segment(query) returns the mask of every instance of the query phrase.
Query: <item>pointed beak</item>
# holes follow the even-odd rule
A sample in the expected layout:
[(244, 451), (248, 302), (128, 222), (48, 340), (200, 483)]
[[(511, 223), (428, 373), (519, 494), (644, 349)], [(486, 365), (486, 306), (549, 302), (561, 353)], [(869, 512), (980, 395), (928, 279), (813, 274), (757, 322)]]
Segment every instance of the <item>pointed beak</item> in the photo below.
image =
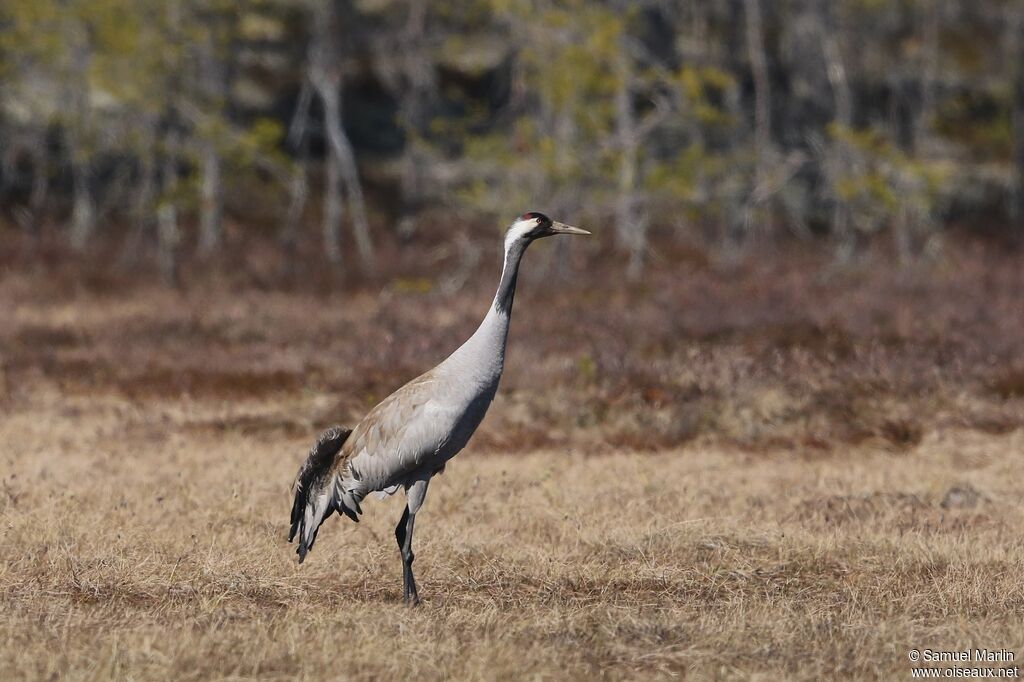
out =
[(583, 229), (571, 226), (555, 221), (553, 221), (550, 228), (552, 233), (559, 234), (585, 235), (589, 235), (592, 233)]

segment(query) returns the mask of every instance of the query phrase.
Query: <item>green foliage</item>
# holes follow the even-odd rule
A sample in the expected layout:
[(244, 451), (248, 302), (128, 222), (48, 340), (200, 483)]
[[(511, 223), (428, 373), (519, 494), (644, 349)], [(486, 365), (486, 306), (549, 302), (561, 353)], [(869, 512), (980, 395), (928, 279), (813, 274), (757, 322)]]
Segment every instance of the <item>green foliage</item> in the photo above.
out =
[(56, 62), (64, 53), (65, 44), (61, 36), (61, 28), (65, 21), (64, 9), (58, 0), (6, 0), (0, 6), (0, 24), (3, 28), (0, 32), (0, 53), (5, 56), (2, 68), (7, 72), (11, 72), (15, 60), (22, 61)]
[(597, 364), (593, 358), (589, 353), (583, 353), (577, 357), (576, 366), (577, 373), (580, 379), (587, 383), (592, 383), (597, 379), (598, 373), (598, 369)]
[(735, 125), (736, 121), (731, 115), (711, 103), (713, 98), (736, 86), (735, 78), (727, 72), (713, 66), (696, 66), (684, 65), (679, 70), (677, 78), (690, 109), (690, 113), (702, 126), (725, 127)]
[(248, 128), (241, 130), (237, 136), (232, 136), (227, 123), (222, 119), (211, 119), (211, 123), (201, 132), (217, 142), (223, 155), (231, 168), (237, 171), (256, 168), (264, 158), (285, 168), (289, 163), (288, 157), (280, 150), (286, 131), (279, 120), (260, 116)]
[[(710, 148), (708, 139), (733, 135), (738, 128), (737, 116), (722, 105), (738, 89), (737, 75), (715, 64), (687, 62), (672, 68), (645, 55), (638, 39), (637, 9), (619, 12), (604, 4), (578, 1), (545, 3), (522, 0), (492, 0), (490, 23), (507, 25), (517, 38), (516, 73), (526, 95), (518, 104), (513, 121), (487, 128), (488, 112), (468, 112), (460, 128), (450, 120), (433, 125), (432, 133), (445, 136), (460, 135), (466, 142), (458, 149), (463, 161), (473, 169), (455, 195), (465, 207), (503, 216), (509, 205), (550, 205), (571, 197), (586, 197), (589, 210), (600, 217), (613, 212), (620, 193), (623, 172), (630, 172), (640, 202), (692, 218), (727, 215), (752, 185), (753, 160), (746, 149)], [(623, 138), (617, 103), (623, 89), (634, 114), (637, 139)], [(674, 142), (655, 151), (648, 142), (657, 134)], [(622, 170), (627, 163), (636, 163), (635, 171)]]
[(900, 210), (909, 210), (920, 216), (929, 216), (937, 209), (948, 190), (952, 172), (952, 165), (944, 161), (931, 161), (912, 157), (897, 147), (881, 132), (873, 129), (854, 129), (833, 123), (827, 127), (833, 155), (839, 159), (838, 169), (830, 178), (830, 188), (836, 198), (852, 208), (859, 227), (866, 231), (874, 231), (890, 225)]
[[(212, 143), (225, 164), (224, 178), (252, 186), (258, 182), (253, 171), (260, 167), (288, 168), (291, 162), (282, 150), (283, 122), (262, 116), (243, 128), (227, 119), (223, 110), (226, 84), (209, 83), (200, 52), (222, 63), (231, 56), (228, 48), (249, 8), (261, 3), (220, 0), (193, 0), (169, 3), (157, 0), (11, 0), (0, 5), (0, 73), (7, 81), (3, 88), (9, 93), (42, 91), (41, 98), (22, 93), (14, 111), (27, 122), (43, 121), (70, 131), (68, 158), (80, 164), (91, 164), (104, 155), (129, 159), (155, 155), (154, 165), (169, 154), (177, 156), (174, 166), (185, 172), (172, 189), (163, 191), (158, 203), (172, 202), (182, 208), (195, 208), (198, 202), (199, 145)], [(172, 149), (155, 137), (160, 122), (171, 121), (184, 132), (184, 140)], [(79, 109), (67, 104), (77, 100), (84, 104)]]
[[(1022, 106), (1014, 89), (1012, 21), (1019, 9), (1006, 0), (984, 6), (953, 0), (843, 0), (833, 3), (781, 3), (764, 13), (763, 40), (769, 67), (771, 124), (768, 139), (756, 145), (751, 64), (741, 3), (658, 5), (566, 0), (443, 0), (428, 3), (416, 54), (428, 63), (410, 65), (402, 51), (414, 23), (408, 4), (385, 0), (362, 0), (344, 5), (339, 68), (360, 93), (382, 84), (397, 102), (345, 102), (346, 117), (359, 109), (396, 110), (394, 125), (404, 132), (418, 199), (453, 200), (469, 210), (506, 218), (510, 206), (537, 206), (625, 223), (735, 225), (737, 220), (779, 225), (782, 203), (799, 194), (803, 211), (821, 223), (840, 204), (862, 231), (878, 231), (911, 213), (936, 226), (944, 204), (959, 190), (952, 173), (973, 178), (971, 197), (1004, 196), (1013, 185), (1014, 111)], [(197, 208), (203, 163), (216, 151), (226, 189), (281, 194), (296, 162), (283, 151), (287, 114), (276, 108), (299, 88), (315, 0), (4, 0), (0, 10), (0, 133), (57, 132), (60, 148), (46, 173), (121, 164), (119, 177), (137, 177), (139, 167), (178, 170), (172, 198), (180, 208)], [(270, 104), (241, 104), (252, 87)], [(409, 81), (427, 103), (403, 99)], [(833, 117), (855, 120), (856, 128), (826, 123)], [(442, 159), (435, 183), (428, 164)], [(259, 72), (240, 85), (239, 72)], [(785, 166), (794, 158), (799, 174)]]
[(1012, 97), (1009, 86), (980, 92), (963, 92), (957, 93), (944, 100), (938, 108), (934, 123), (935, 131), (945, 138), (956, 142), (978, 159), (997, 159), (1009, 163), (1013, 142), (1013, 129), (1011, 117)]
[[(457, 194), (460, 201), (473, 208), (498, 215), (506, 213), (508, 205), (545, 204), (569, 193), (597, 191), (611, 183), (617, 151), (614, 145), (614, 96), (622, 81), (616, 67), (630, 14), (619, 14), (599, 4), (578, 1), (554, 4), (524, 1), (494, 0), (491, 4), (491, 22), (512, 26), (518, 45), (516, 68), (529, 94), (516, 118), (504, 129), (470, 134), (462, 150), (465, 160), (479, 171)], [(475, 125), (470, 117), (465, 117), (464, 130), (468, 131)]]

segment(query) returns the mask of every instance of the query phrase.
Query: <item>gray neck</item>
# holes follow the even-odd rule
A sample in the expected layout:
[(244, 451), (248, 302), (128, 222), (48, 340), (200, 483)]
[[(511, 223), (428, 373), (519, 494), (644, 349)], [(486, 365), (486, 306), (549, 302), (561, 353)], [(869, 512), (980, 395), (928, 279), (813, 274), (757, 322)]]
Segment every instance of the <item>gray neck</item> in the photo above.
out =
[(521, 239), (506, 243), (504, 265), (499, 285), (490, 309), (474, 334), (457, 350), (449, 358), (445, 363), (460, 368), (461, 376), (475, 376), (481, 379), (481, 385), (487, 385), (494, 389), (503, 369), (505, 349), (520, 260), (529, 241)]
[(522, 239), (516, 239), (507, 245), (501, 279), (491, 308), (499, 314), (510, 317), (514, 298), (519, 266), (528, 242)]

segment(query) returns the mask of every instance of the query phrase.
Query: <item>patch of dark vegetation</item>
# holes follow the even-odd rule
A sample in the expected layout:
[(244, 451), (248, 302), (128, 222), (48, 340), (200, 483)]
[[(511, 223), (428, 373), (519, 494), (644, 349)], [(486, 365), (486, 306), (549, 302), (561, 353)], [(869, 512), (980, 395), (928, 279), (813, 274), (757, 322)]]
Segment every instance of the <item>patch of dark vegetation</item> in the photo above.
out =
[(47, 376), (59, 383), (64, 390), (80, 393), (109, 391), (119, 393), (133, 400), (176, 399), (186, 396), (197, 398), (257, 398), (274, 393), (298, 391), (303, 385), (302, 375), (282, 370), (254, 371), (191, 367), (178, 369), (163, 367), (150, 367), (135, 371), (114, 366), (106, 362), (71, 358), (57, 358), (51, 356), (40, 361), (40, 367)]
[(280, 392), (293, 392), (303, 387), (300, 374), (279, 370), (257, 372), (240, 370), (154, 368), (142, 373), (126, 377), (119, 382), (118, 389), (130, 398), (150, 398), (155, 396), (174, 397), (185, 395), (219, 398), (252, 398)]
[(38, 359), (38, 368), (48, 377), (57, 381), (62, 387), (70, 389), (79, 388), (88, 390), (116, 384), (114, 369), (104, 362), (78, 358), (67, 358), (59, 357), (53, 354), (47, 354)]
[(615, 451), (657, 452), (680, 446), (694, 439), (699, 435), (700, 431), (696, 424), (692, 422), (683, 421), (675, 423), (675, 428), (667, 430), (623, 430), (607, 435), (604, 440)]
[(992, 392), (1004, 400), (1024, 397), (1024, 369), (1020, 368), (1008, 368), (1003, 370), (1001, 374), (990, 380), (989, 387)]
[(874, 416), (873, 403), (864, 395), (861, 387), (848, 386), (817, 391), (807, 407), (808, 417), (812, 419), (816, 415), (823, 418), (827, 430), (825, 438), (850, 445), (858, 445), (873, 437), (877, 432)]
[(798, 320), (793, 322), (769, 324), (756, 330), (756, 333), (750, 335), (748, 343), (759, 346), (784, 350), (802, 349), (822, 357), (847, 359), (854, 353), (855, 341), (847, 331), (835, 323), (820, 325), (808, 320)]
[(646, 385), (640, 392), (640, 397), (644, 403), (656, 407), (678, 407), (696, 401), (705, 395), (705, 391), (695, 383), (675, 384), (668, 383), (661, 380), (655, 380)]
[[(195, 318), (163, 320), (149, 317), (135, 317), (125, 322), (117, 332), (123, 343), (130, 343), (163, 346), (169, 343), (182, 343), (228, 345), (231, 341), (231, 327), (223, 322), (211, 322)], [(248, 340), (262, 341), (264, 336), (258, 334)]]
[(82, 343), (82, 336), (76, 330), (63, 326), (27, 325), (20, 328), (14, 336), (14, 342), (26, 349), (51, 349), (75, 347)]
[(1004, 435), (1013, 431), (1021, 426), (1020, 420), (1011, 416), (999, 414), (969, 415), (960, 420), (961, 424), (967, 428), (991, 435)]
[(186, 426), (189, 430), (200, 432), (219, 434), (238, 434), (251, 437), (256, 436), (269, 436), (289, 438), (297, 438), (311, 435), (314, 430), (310, 425), (291, 419), (274, 418), (258, 415), (247, 415), (238, 417), (190, 422)]
[(548, 428), (538, 425), (513, 424), (507, 427), (495, 428), (482, 428), (474, 435), (472, 447), (474, 451), (485, 452), (525, 452), (542, 449), (548, 449), (567, 446), (568, 441), (563, 437), (554, 436)]
[(881, 435), (893, 446), (901, 450), (911, 449), (923, 440), (924, 430), (920, 423), (910, 418), (893, 418), (884, 420), (880, 427)]

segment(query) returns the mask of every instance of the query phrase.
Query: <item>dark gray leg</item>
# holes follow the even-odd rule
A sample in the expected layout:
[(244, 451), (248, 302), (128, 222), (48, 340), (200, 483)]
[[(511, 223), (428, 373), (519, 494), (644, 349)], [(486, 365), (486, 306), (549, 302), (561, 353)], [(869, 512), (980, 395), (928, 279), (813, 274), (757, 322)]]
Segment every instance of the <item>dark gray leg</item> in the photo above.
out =
[(399, 522), (395, 529), (395, 534), (403, 562), (403, 599), (409, 606), (416, 606), (419, 602), (416, 586), (412, 570), (412, 564), (415, 558), (412, 548), (412, 541), (415, 513), (410, 513), (409, 505), (407, 505)]

